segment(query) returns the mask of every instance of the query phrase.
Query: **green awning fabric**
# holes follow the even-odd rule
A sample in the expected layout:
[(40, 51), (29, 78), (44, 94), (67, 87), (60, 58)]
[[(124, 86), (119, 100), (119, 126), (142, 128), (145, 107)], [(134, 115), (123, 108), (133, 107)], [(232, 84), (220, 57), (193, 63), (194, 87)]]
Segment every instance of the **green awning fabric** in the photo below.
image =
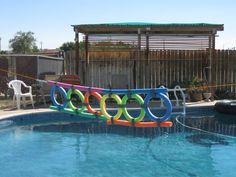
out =
[(138, 22), (122, 22), (120, 23), (109, 23), (93, 24), (88, 24), (74, 25), (71, 26), (84, 26), (89, 27), (89, 26), (93, 27), (97, 26), (138, 26), (143, 27), (152, 26), (161, 27), (159, 26), (172, 27), (208, 27), (222, 25), (224, 24), (219, 24), (203, 23), (154, 23)]

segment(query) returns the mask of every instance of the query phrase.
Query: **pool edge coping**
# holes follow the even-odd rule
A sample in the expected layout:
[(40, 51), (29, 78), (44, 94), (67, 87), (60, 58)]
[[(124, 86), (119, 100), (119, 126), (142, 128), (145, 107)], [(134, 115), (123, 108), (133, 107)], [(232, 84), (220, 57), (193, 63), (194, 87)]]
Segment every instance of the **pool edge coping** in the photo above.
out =
[[(35, 108), (37, 109), (32, 109), (10, 110), (0, 110), (0, 120), (1, 120), (14, 117), (16, 116), (32, 114), (35, 114), (49, 112), (57, 112), (59, 111), (52, 110), (49, 108)], [(186, 110), (192, 108), (199, 108), (214, 107), (214, 106), (217, 101), (212, 101), (214, 102), (195, 102), (187, 103), (186, 106)]]

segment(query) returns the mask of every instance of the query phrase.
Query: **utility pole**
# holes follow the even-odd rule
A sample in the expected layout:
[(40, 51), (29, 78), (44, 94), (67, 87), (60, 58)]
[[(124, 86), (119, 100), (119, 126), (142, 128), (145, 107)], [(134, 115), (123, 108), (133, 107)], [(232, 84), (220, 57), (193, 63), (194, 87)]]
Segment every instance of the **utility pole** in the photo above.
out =
[(40, 45), (40, 49), (42, 52), (42, 46), (43, 42), (41, 40)]
[(0, 53), (1, 51), (1, 36), (0, 38)]

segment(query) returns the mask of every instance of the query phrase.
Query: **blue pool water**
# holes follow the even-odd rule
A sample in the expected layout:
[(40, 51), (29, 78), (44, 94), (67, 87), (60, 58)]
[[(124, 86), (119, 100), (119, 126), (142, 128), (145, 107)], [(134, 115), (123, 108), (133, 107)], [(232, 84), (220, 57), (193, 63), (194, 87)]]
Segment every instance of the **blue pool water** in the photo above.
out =
[[(208, 134), (198, 131), (194, 131), (180, 125), (176, 122), (174, 128), (158, 128), (147, 131), (143, 129), (138, 129), (118, 127), (106, 127), (101, 124), (79, 121), (71, 122), (77, 118), (68, 116), (61, 114), (45, 114), (14, 118), (12, 123), (10, 120), (0, 122), (0, 177), (75, 177), (79, 176), (88, 177), (92, 176), (101, 177), (120, 176), (135, 177), (150, 177), (155, 176), (162, 177), (180, 177), (211, 176), (218, 177), (225, 176), (230, 177), (236, 176), (236, 159), (236, 139), (229, 137), (224, 137), (213, 134)], [(234, 129), (236, 125), (218, 122), (215, 116), (208, 116), (194, 117), (195, 116), (184, 119), (180, 118), (179, 121), (184, 122), (188, 125), (195, 126), (202, 129), (207, 129), (212, 131), (235, 136)]]

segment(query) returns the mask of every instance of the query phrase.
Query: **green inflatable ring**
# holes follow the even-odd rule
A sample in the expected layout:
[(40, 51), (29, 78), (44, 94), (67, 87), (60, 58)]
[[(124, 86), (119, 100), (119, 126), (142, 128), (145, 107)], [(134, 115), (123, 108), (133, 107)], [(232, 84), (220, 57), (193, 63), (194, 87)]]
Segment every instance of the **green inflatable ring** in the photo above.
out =
[(106, 99), (111, 97), (112, 98), (116, 101), (118, 105), (121, 105), (122, 102), (120, 98), (117, 94), (106, 94), (105, 96), (104, 94), (100, 102), (100, 107), (102, 114), (107, 118), (105, 119), (110, 120), (113, 116), (114, 121), (115, 120), (119, 119), (122, 114), (122, 110), (121, 107), (119, 107), (116, 115), (112, 116), (109, 114), (108, 113), (106, 110)]
[(76, 94), (80, 99), (83, 104), (84, 102), (84, 96), (81, 91), (80, 91), (76, 89), (70, 89), (67, 93), (67, 97), (66, 97), (68, 101), (68, 104), (71, 109), (75, 111), (82, 112), (86, 109), (86, 106), (84, 105), (79, 109), (75, 106), (73, 104), (71, 100), (71, 96), (72, 94)]
[[(146, 112), (144, 108), (141, 108), (141, 111), (138, 117), (135, 117), (135, 118), (131, 116), (128, 112), (126, 107), (123, 107), (122, 110), (124, 115), (127, 120), (131, 122), (133, 120), (135, 121), (133, 122), (138, 122), (142, 121), (145, 116)], [(144, 103), (144, 101), (140, 95), (136, 94), (132, 94), (131, 97), (132, 98), (136, 100), (137, 100), (137, 102), (141, 105), (145, 104)], [(122, 99), (122, 105), (126, 105), (127, 102), (129, 98), (126, 94)]]

